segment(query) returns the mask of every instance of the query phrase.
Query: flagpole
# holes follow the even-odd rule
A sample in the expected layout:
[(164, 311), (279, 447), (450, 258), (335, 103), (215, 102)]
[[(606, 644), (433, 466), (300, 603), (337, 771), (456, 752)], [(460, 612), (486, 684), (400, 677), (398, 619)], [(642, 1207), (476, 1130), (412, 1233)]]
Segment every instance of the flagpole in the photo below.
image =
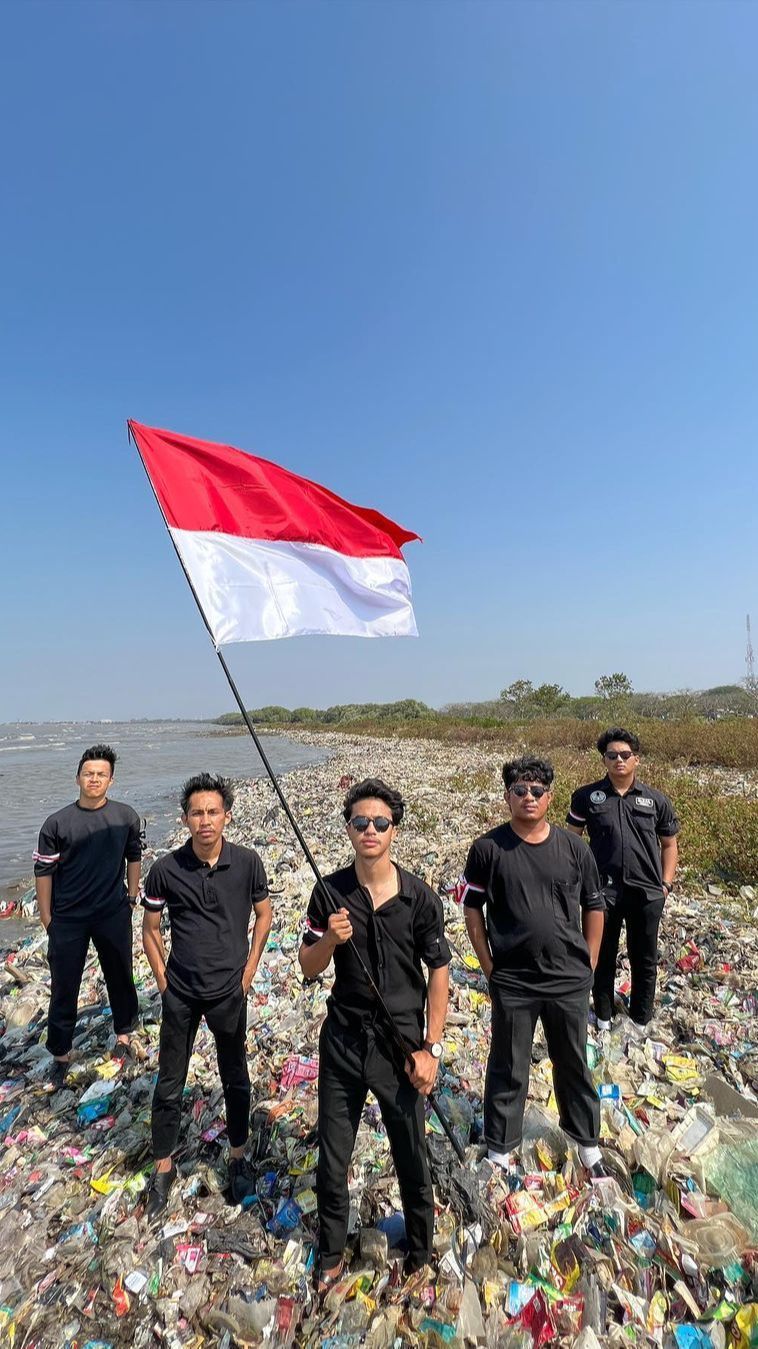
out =
[[(313, 873), (320, 892), (330, 910), (336, 913), (340, 907), (329, 890), (272, 767), (227, 664), (217, 644), (190, 576), (171, 532), (161, 503), (130, 425), (127, 420), (128, 437), (134, 444), (144, 469), (176, 555), (239, 710), (272, 785)], [(406, 1061), (413, 1063), (412, 1055), (415, 1051), (394, 1020), (370, 971), (351, 937), (348, 943), (364, 974), (386, 1022), (394, 1042)], [(460, 1161), (465, 1163), (465, 1150), (454, 1133), (450, 1124), (440, 1109), (435, 1093), (430, 1091), (428, 1099), (449, 1141)]]

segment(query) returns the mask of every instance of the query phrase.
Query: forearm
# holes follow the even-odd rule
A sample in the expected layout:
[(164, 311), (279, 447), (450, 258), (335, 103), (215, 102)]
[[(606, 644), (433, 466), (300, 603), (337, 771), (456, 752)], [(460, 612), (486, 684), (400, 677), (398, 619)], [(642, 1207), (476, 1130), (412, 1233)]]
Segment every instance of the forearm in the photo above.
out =
[(465, 909), (465, 920), (468, 937), (485, 976), (488, 980), (492, 973), (493, 961), (484, 919), (483, 912), (478, 909)]
[(47, 929), (51, 920), (52, 912), (52, 893), (53, 885), (51, 876), (37, 876), (35, 880), (35, 889), (40, 919), (44, 928)]
[(315, 944), (302, 944), (299, 951), (299, 960), (301, 968), (306, 979), (313, 979), (326, 970), (331, 961), (336, 945), (328, 932)]
[(165, 950), (161, 933), (159, 929), (146, 928), (143, 924), (143, 948), (149, 964), (161, 992), (166, 987), (166, 959)]
[(444, 966), (430, 971), (427, 986), (427, 1040), (433, 1043), (441, 1041), (447, 1012), (449, 992), (449, 966)]
[(141, 873), (141, 863), (138, 859), (137, 861), (128, 861), (126, 869), (127, 885), (127, 889), (129, 900), (133, 902), (138, 898)]
[(589, 910), (585, 909), (582, 913), (582, 931), (589, 950), (591, 969), (595, 970), (599, 955), (605, 923), (605, 913), (601, 910)]
[(243, 981), (249, 985), (255, 975), (271, 929), (272, 921), (271, 909), (270, 904), (256, 911), (249, 953), (243, 974)]
[(661, 839), (661, 854), (662, 880), (668, 887), (672, 886), (675, 876), (678, 860), (678, 845), (676, 837)]

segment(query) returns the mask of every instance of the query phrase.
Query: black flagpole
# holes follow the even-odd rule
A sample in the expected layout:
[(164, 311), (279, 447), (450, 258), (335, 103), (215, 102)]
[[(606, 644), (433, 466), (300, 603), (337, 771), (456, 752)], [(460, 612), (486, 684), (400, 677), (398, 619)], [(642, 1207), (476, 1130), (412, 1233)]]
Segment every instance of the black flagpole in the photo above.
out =
[[(227, 664), (217, 644), (189, 574), (175, 542), (129, 421), (127, 421), (128, 437), (134, 444), (141, 461), (177, 557), (242, 717), (273, 787), (313, 873), (319, 890), (329, 909), (336, 913), (341, 908), (329, 890), (274, 772)], [(412, 1064), (414, 1049), (395, 1022), (367, 965), (351, 937), (348, 943), (363, 972), (384, 1019), (393, 1041), (405, 1060)], [(436, 1092), (430, 1092), (428, 1099), (449, 1141), (460, 1161), (465, 1162), (465, 1151), (440, 1107)]]

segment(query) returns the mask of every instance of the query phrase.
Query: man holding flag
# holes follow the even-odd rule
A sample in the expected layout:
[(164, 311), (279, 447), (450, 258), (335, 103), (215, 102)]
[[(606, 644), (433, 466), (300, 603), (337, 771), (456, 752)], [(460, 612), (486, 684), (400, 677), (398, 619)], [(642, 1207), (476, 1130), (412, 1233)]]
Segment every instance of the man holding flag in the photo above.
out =
[[(319, 1156), (317, 1178), (320, 1292), (338, 1280), (343, 1269), (349, 1207), (347, 1173), (363, 1108), (369, 1089), (378, 1100), (400, 1185), (406, 1228), (408, 1274), (421, 1269), (431, 1259), (434, 1209), (424, 1132), (424, 1098), (432, 1092), (442, 1052), (441, 1039), (447, 1010), (450, 952), (445, 936), (441, 901), (426, 884), (393, 862), (390, 852), (405, 808), (400, 794), (375, 777), (351, 787), (344, 800), (344, 816), (355, 862), (326, 878), (312, 891), (299, 958), (305, 978), (314, 979), (334, 961), (335, 979), (319, 1043)], [(366, 975), (367, 966), (390, 1014), (414, 1050), (405, 1062), (398, 1053)], [(327, 904), (324, 884), (335, 901)], [(421, 962), (429, 969), (425, 980)]]

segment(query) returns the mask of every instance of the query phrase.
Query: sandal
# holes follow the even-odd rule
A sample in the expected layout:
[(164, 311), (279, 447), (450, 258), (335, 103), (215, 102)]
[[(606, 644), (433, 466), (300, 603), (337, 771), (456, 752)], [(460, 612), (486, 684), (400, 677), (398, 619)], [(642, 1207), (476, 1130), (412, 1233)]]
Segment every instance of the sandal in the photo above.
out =
[(316, 1273), (314, 1280), (317, 1296), (325, 1296), (331, 1288), (341, 1280), (345, 1272), (346, 1264), (344, 1256), (335, 1271), (331, 1273)]

